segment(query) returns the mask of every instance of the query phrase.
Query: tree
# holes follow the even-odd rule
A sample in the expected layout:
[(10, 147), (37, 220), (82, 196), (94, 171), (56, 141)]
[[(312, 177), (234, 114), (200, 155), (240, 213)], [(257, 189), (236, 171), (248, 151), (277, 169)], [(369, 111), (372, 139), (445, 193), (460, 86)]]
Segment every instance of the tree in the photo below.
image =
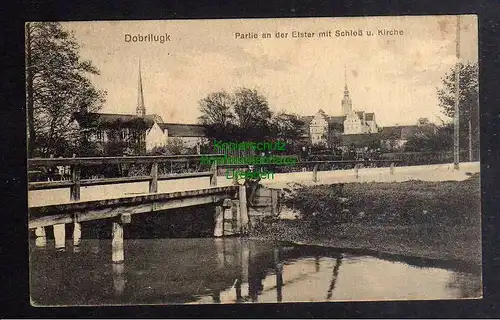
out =
[[(471, 135), (472, 149), (479, 150), (479, 112), (478, 89), (478, 63), (463, 63), (459, 65), (459, 77), (460, 81), (459, 88), (459, 114), (460, 136), (460, 146), (464, 149), (469, 146), (469, 134)], [(439, 103), (443, 113), (450, 118), (454, 118), (455, 98), (455, 80), (456, 68), (452, 68), (442, 79), (442, 85), (437, 92)]]
[(199, 123), (203, 124), (206, 128), (206, 133), (208, 137), (217, 139), (252, 140), (258, 140), (269, 136), (270, 130), (270, 120), (272, 115), (267, 100), (255, 90), (244, 88), (240, 88), (232, 95), (223, 91), (210, 94), (199, 102), (201, 114), (203, 115), (199, 117)]
[(270, 127), (270, 120), (272, 115), (267, 101), (265, 97), (257, 93), (257, 91), (245, 88), (241, 88), (235, 92), (234, 99), (234, 109), (236, 124), (241, 131), (241, 135), (248, 138), (261, 139), (269, 135)]
[(430, 125), (419, 127), (416, 133), (411, 137), (408, 140), (404, 147), (405, 151), (422, 152), (429, 152), (450, 150), (453, 145), (453, 126), (450, 124), (444, 124), (438, 127)]
[(72, 145), (78, 143), (79, 129), (73, 125), (73, 116), (83, 105), (91, 112), (98, 111), (104, 102), (106, 93), (95, 88), (86, 76), (90, 74), (99, 75), (98, 70), (88, 61), (82, 61), (78, 55), (79, 46), (72, 32), (65, 31), (58, 22), (31, 22), (26, 24), (26, 81), (27, 101), (28, 149), (29, 156), (40, 155), (47, 155), (55, 152), (57, 145), (63, 142)]
[(271, 134), (275, 137), (279, 139), (287, 142), (287, 145), (294, 146), (299, 142), (303, 131), (304, 122), (300, 119), (298, 115), (294, 114), (289, 114), (281, 112), (272, 117), (270, 120), (270, 124)]
[(226, 136), (234, 133), (236, 128), (235, 123), (235, 118), (233, 112), (234, 101), (232, 96), (226, 92), (224, 91), (210, 94), (199, 102), (201, 114), (203, 115), (199, 117), (199, 123), (205, 126), (206, 130), (206, 135), (212, 138), (220, 140)]

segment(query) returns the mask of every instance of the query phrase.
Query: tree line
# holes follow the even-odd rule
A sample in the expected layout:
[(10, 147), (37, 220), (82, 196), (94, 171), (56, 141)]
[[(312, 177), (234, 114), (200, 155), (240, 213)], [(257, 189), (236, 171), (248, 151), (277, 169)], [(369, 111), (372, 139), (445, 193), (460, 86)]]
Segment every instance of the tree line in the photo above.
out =
[(206, 129), (206, 134), (210, 139), (229, 141), (250, 141), (279, 140), (284, 141), (289, 145), (294, 145), (298, 143), (303, 133), (303, 129), (304, 123), (297, 114), (282, 112), (272, 112), (266, 98), (254, 89), (244, 88), (240, 88), (231, 93), (224, 91), (212, 93), (206, 97), (199, 101), (199, 109), (202, 115), (198, 119), (200, 124), (204, 125)]

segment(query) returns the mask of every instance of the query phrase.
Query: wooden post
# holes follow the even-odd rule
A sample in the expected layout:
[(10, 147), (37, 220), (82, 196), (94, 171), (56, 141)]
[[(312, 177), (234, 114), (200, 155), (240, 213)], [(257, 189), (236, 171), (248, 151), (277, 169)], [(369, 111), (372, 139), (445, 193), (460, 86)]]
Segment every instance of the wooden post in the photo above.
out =
[(354, 167), (355, 175), (356, 175), (356, 179), (358, 179), (359, 175), (359, 171), (358, 173), (359, 169), (358, 165), (357, 163)]
[(45, 227), (37, 227), (35, 230), (35, 235), (38, 237), (46, 237), (46, 234)]
[(65, 249), (65, 224), (55, 224), (57, 225), (53, 225), (54, 236), (55, 242), (55, 249), (58, 251), (64, 251)]
[(215, 237), (219, 237), (223, 236), (224, 232), (224, 213), (222, 207), (223, 206), (216, 205), (215, 208), (215, 213), (214, 218), (215, 222), (214, 235)]
[(394, 173), (394, 165), (393, 161), (390, 165), (390, 174), (393, 175)]
[(45, 248), (47, 243), (45, 227), (39, 227), (35, 229), (35, 234), (36, 236), (35, 241), (35, 246), (39, 248)]
[(275, 189), (271, 189), (271, 195), (272, 209), (271, 211), (273, 216), (277, 216), (278, 214), (278, 194), (279, 190)]
[(113, 221), (112, 226), (112, 262), (115, 263), (122, 263), (124, 260), (124, 249), (123, 228), (123, 224), (117, 221)]
[(81, 223), (76, 221), (76, 219), (74, 220), (73, 237), (73, 245), (74, 247), (78, 247), (81, 243)]
[(318, 181), (317, 174), (318, 168), (318, 164), (315, 164), (313, 170), (313, 181), (316, 182)]
[(77, 165), (75, 165), (71, 167), (72, 180), (73, 184), (70, 189), (70, 200), (73, 201), (79, 201), (80, 199), (80, 167)]
[(151, 179), (149, 185), (149, 193), (157, 193), (158, 187), (158, 164), (157, 162), (153, 162), (151, 168)]
[(248, 233), (249, 223), (248, 210), (247, 205), (246, 190), (246, 186), (242, 185), (244, 186), (239, 186), (239, 193), (238, 191), (239, 199), (239, 204), (241, 217), (240, 222), (241, 220), (241, 232), (242, 234), (246, 234)]
[(210, 178), (210, 186), (216, 186), (217, 184), (217, 163), (215, 160), (212, 164), (212, 169), (211, 167), (212, 175)]

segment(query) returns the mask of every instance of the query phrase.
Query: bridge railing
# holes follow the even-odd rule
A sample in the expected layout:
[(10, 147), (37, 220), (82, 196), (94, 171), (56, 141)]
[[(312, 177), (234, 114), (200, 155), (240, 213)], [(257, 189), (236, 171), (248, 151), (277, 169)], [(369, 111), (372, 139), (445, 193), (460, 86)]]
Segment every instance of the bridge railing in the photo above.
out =
[[(218, 154), (206, 154), (202, 155), (151, 156), (102, 157), (58, 158), (38, 158), (28, 159), (28, 168), (70, 166), (70, 180), (57, 181), (28, 182), (28, 190), (38, 190), (62, 188), (70, 188), (70, 200), (75, 201), (80, 200), (80, 187), (103, 185), (142, 182), (149, 182), (149, 192), (155, 194), (158, 190), (158, 181), (203, 177), (210, 177), (210, 186), (217, 186), (217, 174), (225, 168), (248, 168), (249, 164), (220, 164), (213, 162), (209, 171), (205, 171), (174, 174), (158, 174), (158, 164), (169, 162), (187, 162), (200, 160), (202, 156), (209, 157), (219, 157), (224, 155)], [(312, 168), (313, 176), (313, 181), (317, 181), (318, 170), (337, 170), (341, 166), (348, 166), (354, 169), (357, 175), (360, 168), (368, 166), (389, 164), (390, 174), (394, 173), (394, 166), (400, 161), (394, 160), (329, 160), (319, 161), (301, 161), (294, 164), (279, 165), (263, 164), (254, 166), (262, 168), (273, 168), (276, 173), (285, 172), (290, 172), (288, 168)], [(101, 165), (112, 165), (114, 164), (143, 164), (150, 165), (150, 175), (143, 175), (111, 178), (81, 179), (81, 168), (86, 166)]]
[[(257, 164), (252, 166), (255, 167), (269, 169), (273, 170), (274, 173), (285, 173), (298, 172), (310, 170), (312, 171), (312, 177), (313, 181), (318, 181), (318, 171), (326, 171), (346, 169), (353, 169), (358, 178), (359, 169), (366, 168), (381, 167), (389, 167), (389, 174), (394, 174), (394, 167), (400, 163), (400, 160), (390, 159), (392, 160), (328, 160), (306, 161), (300, 161), (293, 164)], [(218, 168), (248, 168), (249, 164), (218, 164)]]
[[(85, 157), (63, 158), (36, 158), (28, 159), (28, 169), (43, 167), (54, 168), (61, 166), (70, 166), (70, 180), (54, 181), (32, 182), (28, 182), (28, 190), (38, 190), (62, 188), (70, 188), (70, 200), (75, 201), (80, 200), (80, 190), (82, 186), (88, 186), (143, 182), (149, 182), (149, 193), (156, 193), (158, 190), (158, 181), (203, 177), (210, 177), (210, 186), (217, 186), (217, 165), (212, 163), (211, 170), (208, 171), (161, 175), (158, 172), (158, 165), (162, 163), (171, 162), (188, 162), (201, 159), (201, 155), (177, 155), (173, 156), (135, 156), (113, 157)], [(113, 165), (115, 164), (121, 165), (126, 164), (143, 164), (150, 165), (150, 174), (146, 175), (111, 178), (82, 179), (81, 174), (82, 167), (101, 165)], [(206, 156), (215, 157), (223, 155), (217, 154), (203, 155)]]

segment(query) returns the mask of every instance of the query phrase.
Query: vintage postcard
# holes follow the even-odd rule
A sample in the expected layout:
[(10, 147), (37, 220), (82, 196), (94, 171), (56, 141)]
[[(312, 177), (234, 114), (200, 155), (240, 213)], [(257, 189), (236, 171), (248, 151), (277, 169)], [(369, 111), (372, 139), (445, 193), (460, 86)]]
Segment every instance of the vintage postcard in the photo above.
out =
[(469, 299), (482, 298), (478, 72), (478, 31), (476, 15), (444, 16), (137, 21), (26, 22), (25, 29), (29, 196), (30, 295), (33, 306), (143, 305)]

